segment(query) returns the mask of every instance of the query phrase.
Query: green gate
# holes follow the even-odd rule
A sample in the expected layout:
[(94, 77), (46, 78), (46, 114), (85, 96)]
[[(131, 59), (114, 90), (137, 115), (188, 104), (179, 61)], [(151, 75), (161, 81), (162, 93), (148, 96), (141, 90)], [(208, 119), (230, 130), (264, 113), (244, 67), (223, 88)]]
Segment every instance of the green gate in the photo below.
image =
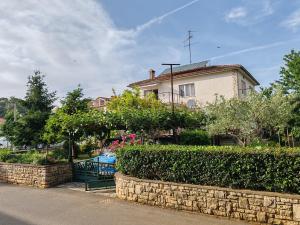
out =
[(115, 187), (114, 172), (115, 174), (115, 164), (109, 163), (104, 163), (97, 161), (90, 160), (86, 160), (86, 161), (75, 162), (73, 165), (74, 181), (83, 182), (85, 183), (85, 190), (87, 191), (93, 189), (98, 189)]

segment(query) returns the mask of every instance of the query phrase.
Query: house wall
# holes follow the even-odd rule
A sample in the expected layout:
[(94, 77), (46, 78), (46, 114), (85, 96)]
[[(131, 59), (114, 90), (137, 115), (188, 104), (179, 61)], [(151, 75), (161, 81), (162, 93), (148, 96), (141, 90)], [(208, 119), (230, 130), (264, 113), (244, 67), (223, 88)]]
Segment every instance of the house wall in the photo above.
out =
[(241, 98), (245, 96), (245, 95), (242, 94), (242, 82), (243, 80), (246, 84), (246, 94), (247, 94), (252, 90), (248, 89), (251, 87), (254, 91), (255, 85), (252, 80), (250, 80), (248, 76), (240, 72), (236, 72), (238, 81), (238, 96)]
[[(197, 73), (193, 73), (194, 77), (174, 79), (174, 97), (175, 103), (187, 103), (189, 99), (194, 99), (198, 105), (206, 105), (208, 101), (210, 104), (216, 100), (216, 95), (223, 96), (228, 99), (234, 97), (238, 95), (237, 80), (237, 74), (234, 72), (227, 72), (225, 73), (202, 75), (197, 76)], [(170, 80), (162, 82), (155, 86), (142, 87), (142, 91), (152, 89), (158, 89), (159, 94), (159, 98), (164, 102), (169, 103), (171, 99), (171, 87)], [(179, 85), (186, 84), (195, 83), (195, 97), (179, 97)]]
[[(190, 99), (194, 99), (199, 106), (203, 106), (209, 103), (213, 103), (215, 100), (217, 95), (225, 97), (225, 99), (229, 99), (235, 97), (243, 98), (245, 96), (242, 92), (242, 81), (246, 82), (246, 94), (250, 93), (250, 86), (254, 91), (255, 87), (255, 83), (248, 77), (248, 75), (241, 71), (237, 70), (221, 73), (204, 75), (200, 73), (194, 72), (186, 75), (191, 77), (179, 78), (174, 78), (174, 99), (175, 103), (186, 104)], [(165, 81), (159, 81), (155, 84), (147, 85), (141, 87), (142, 96), (144, 96), (144, 91), (149, 90), (158, 89), (159, 99), (166, 103), (171, 103), (171, 83), (169, 79)], [(194, 82), (195, 88), (195, 97), (181, 97), (179, 94), (179, 85), (189, 84)]]

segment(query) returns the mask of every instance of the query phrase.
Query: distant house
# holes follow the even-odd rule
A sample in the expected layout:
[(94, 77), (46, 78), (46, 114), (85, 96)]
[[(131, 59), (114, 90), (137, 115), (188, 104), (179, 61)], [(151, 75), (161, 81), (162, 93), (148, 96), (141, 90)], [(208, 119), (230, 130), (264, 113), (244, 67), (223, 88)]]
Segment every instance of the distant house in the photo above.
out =
[(111, 99), (112, 98), (103, 97), (99, 97), (94, 100), (91, 100), (89, 104), (90, 107), (100, 110), (101, 109), (105, 109), (107, 104)]
[[(208, 61), (197, 63), (175, 67), (173, 69), (173, 76), (174, 84), (173, 88), (174, 92), (174, 102), (178, 104), (186, 104), (190, 107), (197, 105), (202, 106), (215, 101), (217, 95), (222, 96), (227, 99), (235, 97), (242, 98), (255, 88), (259, 83), (247, 69), (241, 65), (234, 64), (232, 65), (208, 65)], [(130, 84), (129, 87), (133, 87), (137, 86), (141, 88), (143, 97), (149, 93), (154, 93), (162, 102), (169, 103), (171, 102), (171, 94), (170, 69), (166, 69), (158, 76), (156, 76), (155, 71), (151, 69), (149, 72), (149, 78), (145, 80), (140, 81)]]

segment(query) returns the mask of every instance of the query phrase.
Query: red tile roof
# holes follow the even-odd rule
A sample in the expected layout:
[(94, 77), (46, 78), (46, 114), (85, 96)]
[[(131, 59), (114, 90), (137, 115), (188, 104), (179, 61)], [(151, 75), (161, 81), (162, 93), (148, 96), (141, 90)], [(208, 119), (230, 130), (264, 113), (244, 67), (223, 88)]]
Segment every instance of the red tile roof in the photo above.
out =
[[(183, 71), (179, 72), (173, 72), (174, 79), (179, 78), (191, 77), (201, 75), (213, 74), (218, 73), (231, 71), (238, 70), (242, 71), (247, 74), (252, 81), (257, 85), (259, 85), (259, 83), (252, 75), (252, 74), (241, 65), (237, 64), (233, 64), (231, 65), (219, 65), (202, 67), (190, 70)], [(162, 74), (158, 76), (153, 79), (148, 79), (129, 84), (128, 87), (130, 87), (146, 85), (154, 84), (160, 81), (169, 80), (170, 78), (170, 73), (166, 74)]]

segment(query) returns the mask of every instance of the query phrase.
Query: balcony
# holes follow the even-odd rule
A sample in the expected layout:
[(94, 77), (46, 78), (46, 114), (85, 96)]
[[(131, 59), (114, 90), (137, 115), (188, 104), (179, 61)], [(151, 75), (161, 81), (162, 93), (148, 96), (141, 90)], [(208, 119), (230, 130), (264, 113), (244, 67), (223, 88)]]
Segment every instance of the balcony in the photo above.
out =
[[(164, 103), (168, 103), (166, 104), (172, 103), (172, 96), (171, 92), (162, 92), (158, 93), (158, 99), (162, 101)], [(184, 102), (184, 98), (179, 95), (178, 93), (174, 93), (174, 103), (177, 104), (182, 104), (180, 103)]]

